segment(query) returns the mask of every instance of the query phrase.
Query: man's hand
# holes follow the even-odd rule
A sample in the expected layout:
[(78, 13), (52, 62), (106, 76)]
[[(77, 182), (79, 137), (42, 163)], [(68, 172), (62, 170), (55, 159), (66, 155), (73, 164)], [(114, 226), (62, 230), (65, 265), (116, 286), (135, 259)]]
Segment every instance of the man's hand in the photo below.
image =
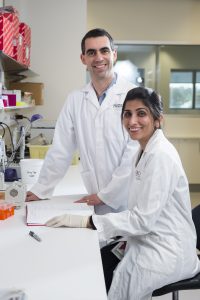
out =
[(40, 200), (39, 197), (38, 197), (33, 193), (29, 191), (28, 191), (26, 195), (26, 197), (25, 201), (31, 201)]
[(102, 202), (101, 199), (96, 195), (98, 194), (93, 194), (91, 195), (85, 196), (79, 200), (75, 201), (77, 203), (87, 203), (87, 205), (95, 206), (96, 205), (104, 204), (103, 200)]
[(63, 227), (80, 228), (89, 228), (89, 217), (87, 216), (73, 215), (67, 214), (63, 214), (65, 215), (58, 216), (51, 219), (46, 222), (45, 225), (51, 227)]

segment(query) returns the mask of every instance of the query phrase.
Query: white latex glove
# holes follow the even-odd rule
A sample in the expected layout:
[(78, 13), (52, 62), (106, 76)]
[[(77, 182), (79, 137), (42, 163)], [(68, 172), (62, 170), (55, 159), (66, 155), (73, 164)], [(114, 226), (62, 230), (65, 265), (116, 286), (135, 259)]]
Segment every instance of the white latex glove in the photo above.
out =
[(65, 226), (63, 227), (80, 228), (87, 228), (88, 220), (89, 220), (89, 216), (84, 216), (76, 215), (64, 214), (66, 215), (57, 216), (49, 220), (45, 223), (46, 226), (53, 227), (60, 227)]

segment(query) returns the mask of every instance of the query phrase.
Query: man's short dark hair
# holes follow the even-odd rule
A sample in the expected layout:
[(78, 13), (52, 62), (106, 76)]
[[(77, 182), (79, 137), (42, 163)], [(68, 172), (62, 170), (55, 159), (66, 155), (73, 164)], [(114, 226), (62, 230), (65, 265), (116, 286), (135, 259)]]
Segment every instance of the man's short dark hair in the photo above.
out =
[(110, 42), (111, 49), (114, 50), (114, 43), (113, 39), (109, 33), (105, 30), (100, 28), (95, 28), (97, 29), (93, 29), (87, 32), (83, 38), (81, 42), (81, 48), (82, 54), (85, 54), (85, 40), (88, 38), (92, 38), (104, 36), (108, 37), (108, 38)]

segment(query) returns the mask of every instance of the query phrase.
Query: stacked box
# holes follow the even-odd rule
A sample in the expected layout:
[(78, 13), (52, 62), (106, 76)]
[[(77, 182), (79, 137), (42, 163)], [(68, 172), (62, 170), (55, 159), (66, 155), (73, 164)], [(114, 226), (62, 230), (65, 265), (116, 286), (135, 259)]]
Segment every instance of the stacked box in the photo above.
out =
[(2, 13), (2, 11), (0, 11), (0, 50), (1, 50), (6, 54), (10, 56), (12, 56), (13, 52), (13, 43), (12, 45), (13, 39), (13, 28), (12, 24), (11, 15), (6, 13), (7, 14)]
[(0, 50), (4, 52), (5, 54), (10, 56), (16, 60), (20, 63), (25, 65), (29, 67), (30, 65), (30, 59), (31, 37), (31, 30), (29, 26), (25, 23), (19, 22), (19, 16), (18, 12), (14, 7), (10, 6), (0, 7)]
[[(13, 59), (17, 60), (19, 63), (24, 64), (23, 54), (24, 44), (24, 39), (22, 35), (20, 33), (18, 37), (18, 39), (14, 42), (16, 42), (13, 47)], [(18, 34), (19, 32), (19, 26), (18, 28)]]
[(31, 30), (29, 26), (26, 23), (22, 22), (19, 25), (19, 33), (21, 36), (23, 40), (23, 62), (26, 66), (30, 66), (30, 57), (31, 39)]
[(6, 54), (14, 58), (17, 44), (19, 36), (19, 29), (18, 31), (19, 23), (19, 16), (18, 12), (14, 7), (10, 6), (8, 6), (0, 8), (0, 50), (1, 50)]

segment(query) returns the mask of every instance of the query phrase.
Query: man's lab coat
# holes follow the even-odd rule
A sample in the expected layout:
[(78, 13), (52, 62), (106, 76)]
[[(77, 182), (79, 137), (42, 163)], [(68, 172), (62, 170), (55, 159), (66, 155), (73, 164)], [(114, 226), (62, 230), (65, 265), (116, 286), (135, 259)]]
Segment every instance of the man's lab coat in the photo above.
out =
[(74, 151), (78, 148), (82, 167), (81, 175), (86, 188), (89, 194), (97, 194), (106, 205), (98, 205), (94, 208), (97, 214), (120, 211), (126, 209), (127, 205), (128, 187), (127, 179), (130, 171), (130, 163), (135, 152), (138, 147), (138, 143), (131, 140), (126, 132), (122, 127), (121, 118), (121, 110), (123, 102), (128, 91), (135, 86), (131, 83), (126, 81), (118, 76), (117, 81), (108, 91), (106, 97), (100, 107), (94, 88), (90, 83), (80, 90), (72, 92), (68, 97), (58, 119), (55, 130), (53, 144), (47, 155), (37, 183), (30, 190), (42, 199), (51, 196), (56, 185), (65, 174), (71, 162)]
[(109, 293), (108, 300), (150, 300), (153, 291), (167, 284), (191, 277), (200, 271), (199, 260), (196, 253), (196, 234), (191, 215), (191, 208), (188, 183), (179, 157), (174, 147), (163, 135), (162, 130), (158, 129), (150, 139), (136, 167), (133, 167), (129, 199), (128, 210), (115, 214), (110, 214), (102, 216), (93, 215), (93, 221), (99, 233), (100, 240), (106, 240), (114, 236), (123, 236), (127, 241), (127, 245), (125, 255), (115, 271), (113, 281)]

